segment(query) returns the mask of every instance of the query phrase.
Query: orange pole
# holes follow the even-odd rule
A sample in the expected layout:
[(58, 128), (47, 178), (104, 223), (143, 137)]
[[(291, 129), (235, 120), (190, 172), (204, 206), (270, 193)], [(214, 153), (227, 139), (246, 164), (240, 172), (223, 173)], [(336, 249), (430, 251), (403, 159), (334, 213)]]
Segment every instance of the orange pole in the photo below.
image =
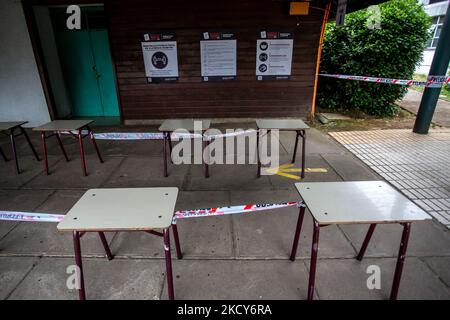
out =
[(331, 5), (332, 0), (329, 0), (326, 6), (326, 7), (323, 19), (321, 32), (318, 49), (317, 58), (315, 77), (314, 84), (313, 94), (312, 105), (311, 116), (310, 114), (311, 119), (313, 119), (315, 114), (316, 108), (316, 99), (318, 80), (318, 76), (319, 72), (322, 49), (327, 20), (328, 21)]

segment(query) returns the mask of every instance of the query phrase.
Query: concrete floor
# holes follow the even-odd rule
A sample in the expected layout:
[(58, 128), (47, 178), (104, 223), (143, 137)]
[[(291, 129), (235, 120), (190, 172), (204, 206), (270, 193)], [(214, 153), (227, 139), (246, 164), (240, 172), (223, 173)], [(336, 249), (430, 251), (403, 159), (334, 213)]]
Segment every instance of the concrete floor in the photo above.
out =
[[(12, 161), (5, 163), (0, 159), (0, 209), (65, 214), (89, 187), (125, 187), (176, 186), (181, 188), (176, 209), (189, 209), (250, 203), (262, 203), (300, 200), (293, 186), (294, 180), (276, 175), (256, 178), (256, 165), (211, 165), (209, 179), (203, 178), (201, 165), (169, 165), (169, 178), (164, 178), (162, 172), (162, 141), (98, 141), (105, 160), (104, 164), (98, 163), (93, 149), (86, 142), (89, 177), (82, 177), (77, 144), (69, 138), (64, 138), (71, 161), (65, 162), (55, 141), (49, 142), (50, 150), (51, 176), (43, 175), (42, 162), (35, 161), (23, 140), (18, 141), (21, 166), (24, 172), (19, 177), (15, 174)], [(311, 216), (306, 215), (296, 262), (288, 261), (298, 212), (295, 207), (250, 214), (180, 220), (178, 226), (184, 258), (180, 260), (173, 259), (175, 295), (177, 299), (306, 299), (312, 228)], [(76, 291), (68, 289), (66, 268), (74, 263), (71, 235), (58, 233), (54, 223), (20, 223), (0, 221), (0, 299), (77, 299)], [(354, 259), (368, 226), (332, 226), (322, 229), (316, 283), (316, 298), (321, 299), (388, 299), (402, 228), (397, 225), (385, 225), (377, 228), (364, 260), (360, 263)], [(98, 236), (90, 234), (82, 238), (87, 299), (167, 299), (162, 238), (142, 233), (109, 233), (107, 237), (116, 259), (109, 261), (105, 260)], [(413, 224), (399, 299), (450, 299), (450, 233), (436, 221)], [(308, 133), (307, 146), (307, 168), (327, 168), (327, 173), (308, 173), (305, 181), (374, 180), (380, 177), (331, 138), (312, 128)], [(366, 267), (377, 264), (381, 270), (381, 289), (369, 290), (366, 285), (367, 278)], [(288, 163), (293, 149), (293, 133), (282, 133), (281, 163)], [(120, 131), (155, 131), (154, 127), (97, 128), (97, 132)], [(9, 154), (8, 140), (0, 140), (1, 148)], [(31, 134), (36, 146), (40, 145), (38, 135)], [(250, 127), (246, 124), (229, 124), (228, 127)]]
[[(450, 102), (442, 99), (439, 99), (437, 103), (435, 111), (432, 119), (433, 123), (446, 127), (450, 127)], [(422, 92), (417, 91), (409, 88), (408, 92), (402, 100), (398, 101), (398, 104), (402, 107), (415, 114), (417, 114), (420, 104), (422, 96)]]

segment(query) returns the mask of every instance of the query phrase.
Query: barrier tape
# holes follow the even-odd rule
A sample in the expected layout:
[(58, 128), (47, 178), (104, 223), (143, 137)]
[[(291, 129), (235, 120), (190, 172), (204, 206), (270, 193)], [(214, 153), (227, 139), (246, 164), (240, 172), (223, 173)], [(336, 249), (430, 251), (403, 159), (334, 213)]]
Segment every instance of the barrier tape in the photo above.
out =
[(208, 135), (208, 134), (205, 136), (206, 140), (211, 140), (219, 138), (236, 136), (243, 135), (245, 135), (255, 133), (258, 131), (254, 129), (246, 129), (248, 130), (241, 131), (237, 131), (228, 133), (212, 135)]
[(62, 221), (65, 215), (52, 214), (44, 213), (30, 213), (26, 212), (6, 211), (0, 211), (0, 220), (15, 221), (38, 222), (58, 222)]
[[(252, 204), (222, 207), (177, 211), (174, 213), (173, 222), (175, 224), (177, 219), (181, 219), (199, 217), (216, 216), (232, 214), (238, 214), (254, 212), (281, 208), (295, 206), (300, 207), (305, 205), (301, 202), (283, 202), (285, 203), (263, 204)], [(36, 222), (59, 222), (64, 219), (65, 215), (44, 213), (17, 212), (15, 211), (0, 211), (0, 220), (13, 221)]]
[[(110, 132), (108, 133), (94, 133), (94, 138), (100, 140), (160, 140), (164, 139), (163, 132)], [(196, 133), (183, 133), (173, 132), (171, 135), (171, 139), (175, 140), (179, 140), (180, 138), (187, 139), (198, 139), (203, 138), (208, 141), (219, 138), (228, 137), (251, 134), (257, 131), (254, 129), (247, 129), (249, 130), (239, 131), (228, 133), (212, 135), (204, 135)], [(63, 131), (62, 134), (77, 134), (77, 131)], [(83, 135), (87, 135), (89, 131), (85, 130), (81, 130)]]
[(401, 85), (412, 86), (412, 85), (417, 86), (422, 86), (432, 88), (439, 88), (450, 83), (450, 76), (429, 76), (427, 81), (406, 80), (402, 79), (396, 79), (376, 77), (356, 76), (352, 75), (334, 74), (319, 74), (319, 76), (351, 80), (380, 83)]
[(193, 218), (197, 217), (216, 216), (235, 214), (250, 213), (252, 212), (269, 210), (287, 207), (295, 206), (300, 207), (305, 205), (301, 202), (283, 202), (285, 203), (263, 204), (252, 204), (242, 205), (223, 207), (209, 208), (193, 210), (176, 211), (174, 215), (173, 222), (175, 224), (177, 219)]

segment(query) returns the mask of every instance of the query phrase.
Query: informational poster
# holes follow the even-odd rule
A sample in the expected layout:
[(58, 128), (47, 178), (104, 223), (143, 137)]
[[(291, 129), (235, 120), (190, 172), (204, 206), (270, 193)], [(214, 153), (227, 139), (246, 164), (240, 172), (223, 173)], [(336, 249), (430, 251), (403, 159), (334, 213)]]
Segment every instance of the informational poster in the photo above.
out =
[(256, 61), (256, 74), (257, 80), (282, 80), (289, 79), (291, 74), (293, 47), (293, 39), (292, 32), (276, 31), (270, 31), (262, 30), (259, 35), (260, 39), (257, 40)]
[(211, 32), (202, 32), (202, 40), (200, 41), (201, 61), (201, 71), (202, 81), (206, 82), (209, 81), (221, 81), (234, 80), (236, 79), (237, 51), (237, 44), (236, 37), (234, 32), (223, 32), (219, 31)]
[(157, 32), (155, 33), (144, 33), (143, 38), (141, 42), (144, 60), (146, 76), (147, 76), (148, 82), (170, 82), (177, 81), (179, 76), (178, 68), (177, 49), (177, 44), (174, 32)]

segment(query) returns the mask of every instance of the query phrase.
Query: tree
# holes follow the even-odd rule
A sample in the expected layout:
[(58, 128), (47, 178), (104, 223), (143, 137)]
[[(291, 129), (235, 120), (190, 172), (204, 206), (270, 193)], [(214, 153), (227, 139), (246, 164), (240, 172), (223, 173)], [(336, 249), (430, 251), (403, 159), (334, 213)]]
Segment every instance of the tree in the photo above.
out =
[[(326, 29), (321, 60), (320, 73), (357, 75), (404, 79), (412, 79), (415, 68), (420, 63), (423, 50), (430, 35), (431, 18), (424, 11), (423, 6), (415, 0), (392, 0), (378, 6), (376, 10), (370, 7), (347, 15), (344, 26), (336, 27), (334, 23), (329, 23)], [(382, 116), (394, 116), (398, 111), (395, 101), (403, 97), (407, 91), (406, 87), (398, 85), (384, 84), (320, 77), (318, 89), (318, 104), (322, 108), (345, 110), (361, 110), (371, 115)], [(379, 15), (380, 21), (374, 15)]]

